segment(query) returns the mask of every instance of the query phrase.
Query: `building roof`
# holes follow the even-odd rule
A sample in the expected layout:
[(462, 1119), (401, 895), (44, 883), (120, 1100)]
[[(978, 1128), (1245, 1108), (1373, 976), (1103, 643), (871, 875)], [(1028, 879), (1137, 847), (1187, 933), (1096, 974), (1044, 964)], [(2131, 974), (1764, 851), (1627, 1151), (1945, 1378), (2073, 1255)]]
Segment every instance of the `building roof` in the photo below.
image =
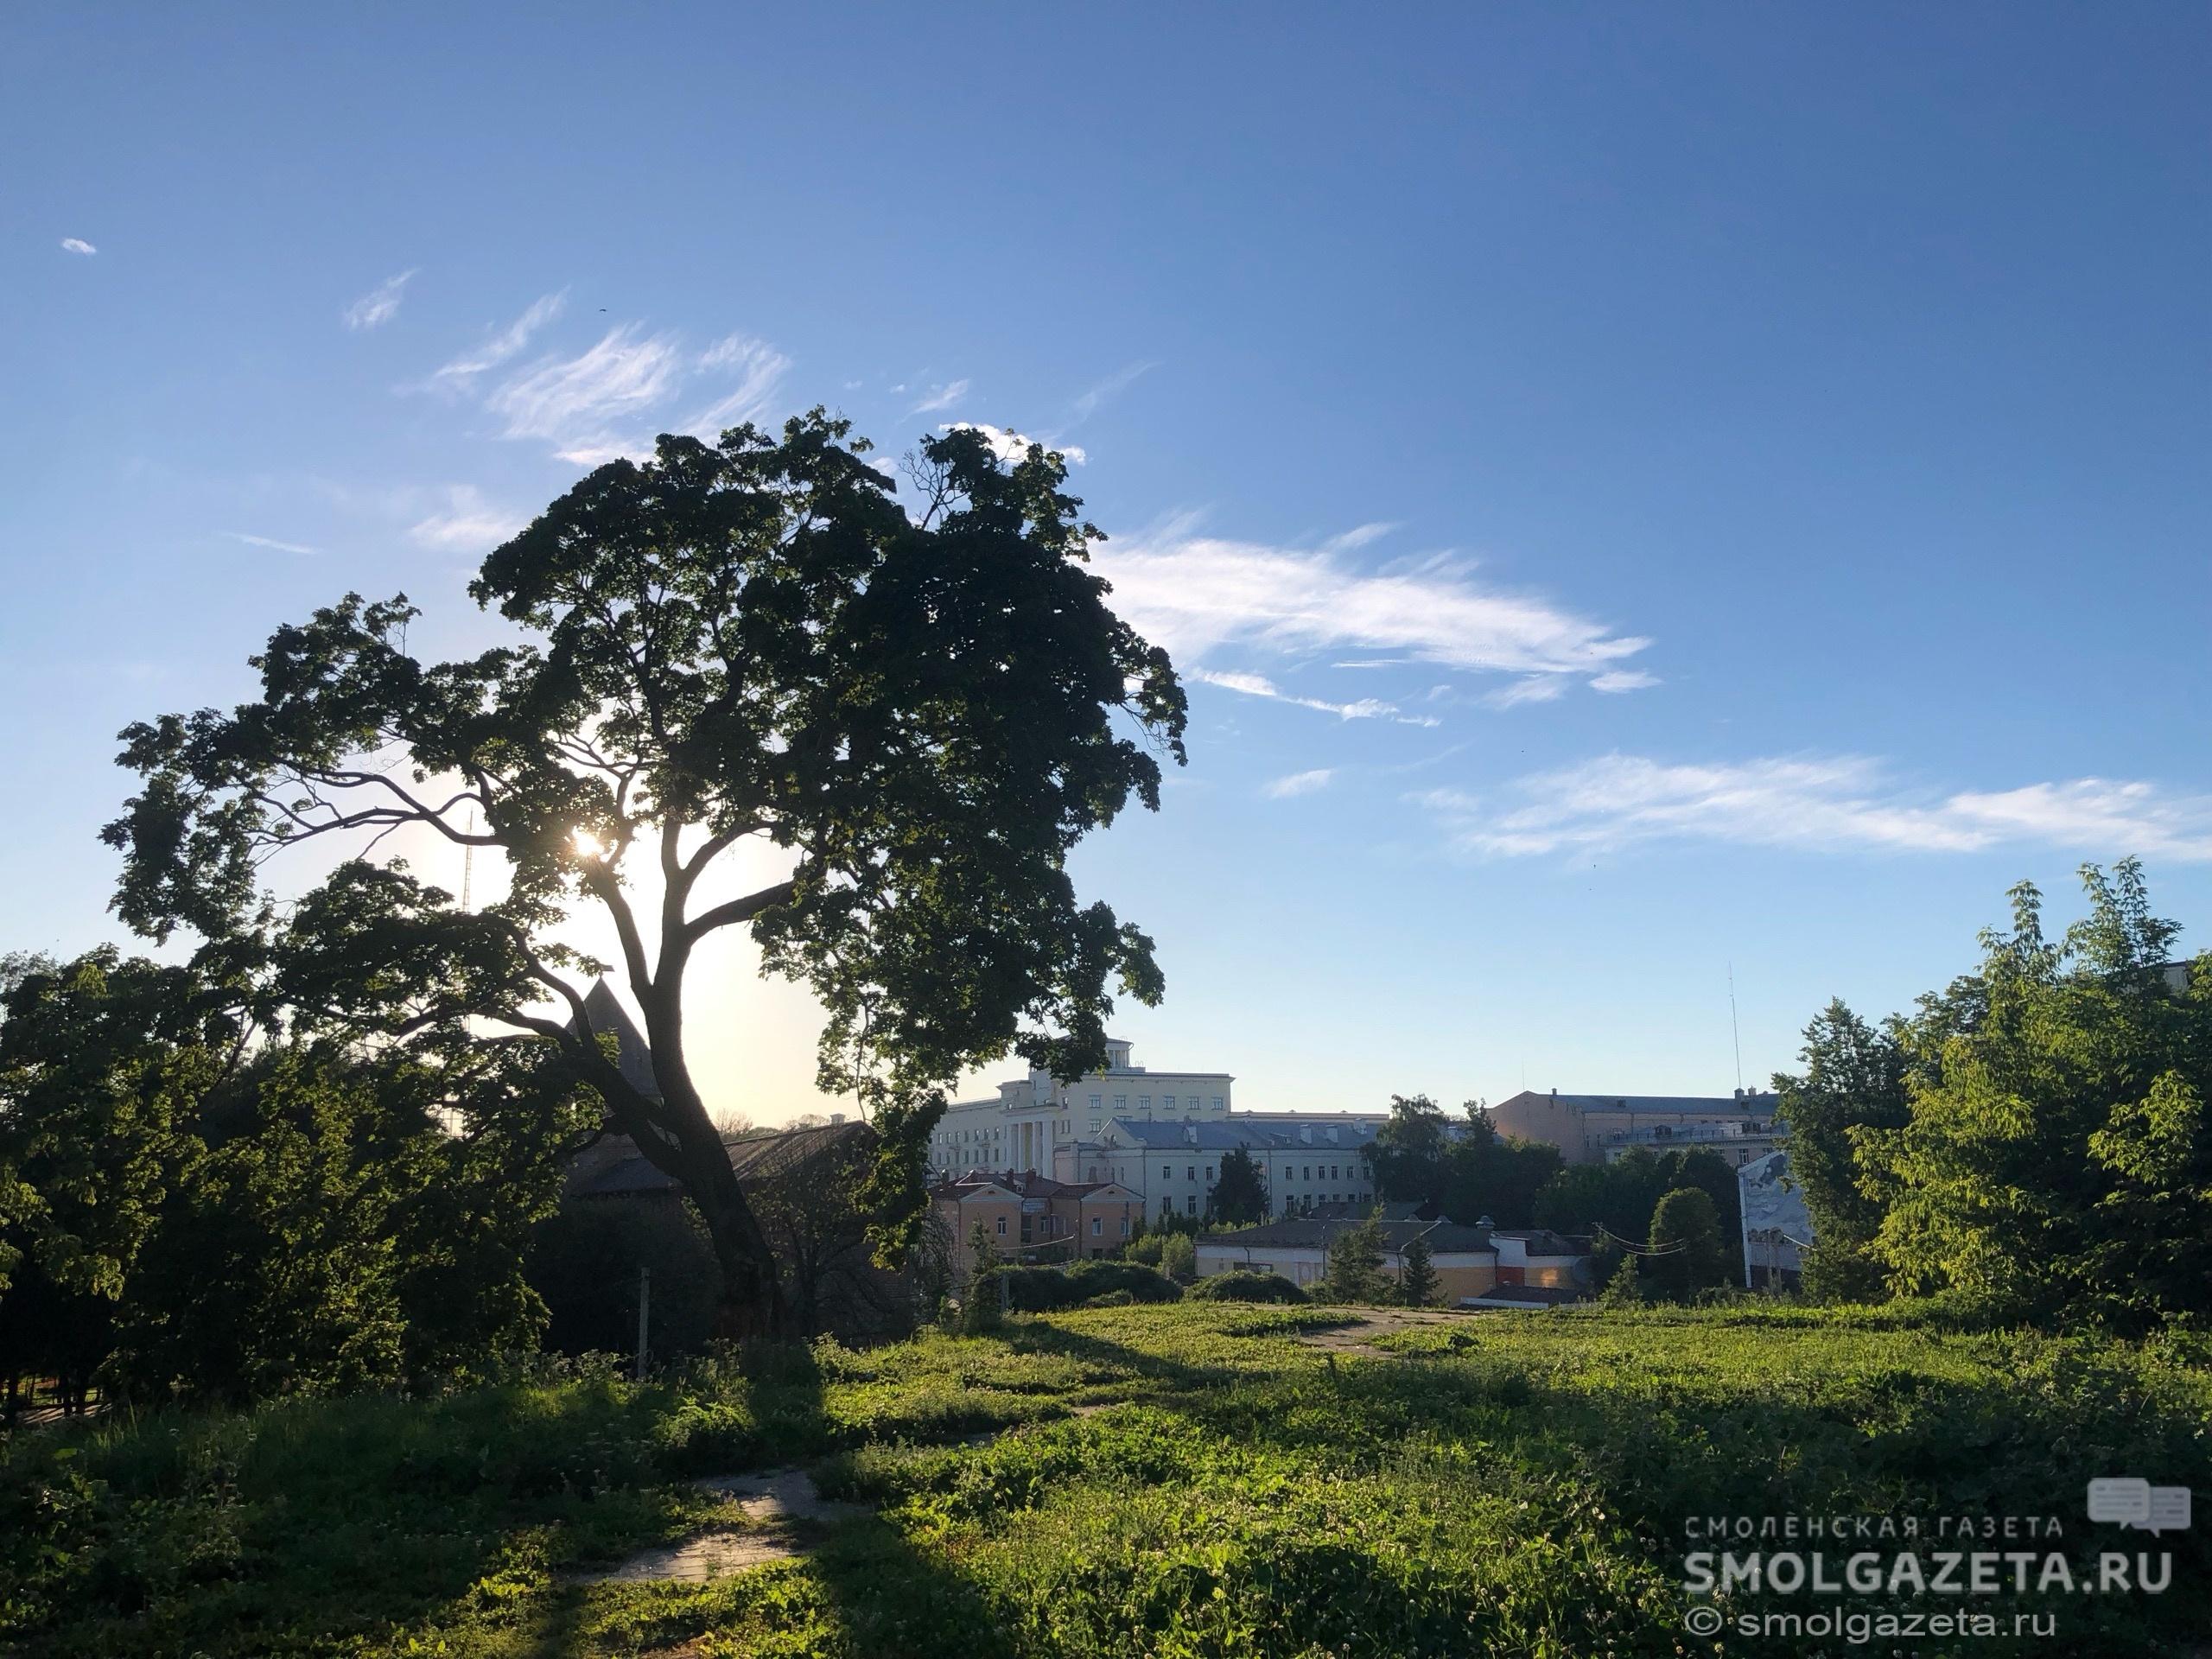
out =
[[(1231, 1113), (1220, 1119), (1167, 1119), (1115, 1116), (1111, 1123), (1126, 1141), (1147, 1150), (1233, 1150), (1240, 1147), (1257, 1151), (1356, 1151), (1371, 1143), (1382, 1120), (1365, 1121), (1341, 1118), (1290, 1118), (1284, 1115)], [(1336, 1141), (1306, 1139), (1299, 1131), (1326, 1128), (1340, 1131)]]
[(1539, 1308), (1560, 1306), (1582, 1300), (1584, 1293), (1578, 1287), (1510, 1284), (1497, 1284), (1476, 1297), (1462, 1298), (1461, 1306), (1487, 1306)]
[(1523, 1242), (1525, 1251), (1529, 1255), (1580, 1255), (1590, 1253), (1588, 1244), (1547, 1229), (1492, 1230), (1495, 1236), (1518, 1238)]
[(1726, 1096), (1671, 1096), (1553, 1092), (1525, 1090), (1512, 1098), (1554, 1099), (1587, 1111), (1620, 1111), (1685, 1114), (1713, 1116), (1770, 1115), (1778, 1105), (1778, 1095), (1753, 1091)]
[[(1230, 1232), (1201, 1234), (1197, 1243), (1222, 1249), (1328, 1248), (1361, 1223), (1353, 1217), (1317, 1217), (1287, 1218)], [(1376, 1221), (1384, 1251), (1397, 1254), (1416, 1236), (1424, 1237), (1433, 1253), (1451, 1255), (1493, 1252), (1487, 1230), (1449, 1223), (1411, 1220)]]

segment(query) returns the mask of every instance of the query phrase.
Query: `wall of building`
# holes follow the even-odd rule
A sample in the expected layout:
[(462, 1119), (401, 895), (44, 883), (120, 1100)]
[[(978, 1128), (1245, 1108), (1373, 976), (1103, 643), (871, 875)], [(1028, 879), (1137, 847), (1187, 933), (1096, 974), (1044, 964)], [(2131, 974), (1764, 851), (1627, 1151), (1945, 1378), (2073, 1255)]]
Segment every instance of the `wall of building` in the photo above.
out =
[(1118, 1039), (1109, 1044), (1109, 1068), (1062, 1085), (1034, 1068), (1026, 1077), (999, 1084), (994, 1098), (953, 1103), (932, 1135), (929, 1156), (932, 1169), (957, 1175), (969, 1171), (993, 1169), (1056, 1174), (1059, 1150), (1101, 1135), (1112, 1118), (1219, 1120), (1233, 1109), (1233, 1077), (1222, 1072), (1147, 1070), (1130, 1063), (1131, 1046)]

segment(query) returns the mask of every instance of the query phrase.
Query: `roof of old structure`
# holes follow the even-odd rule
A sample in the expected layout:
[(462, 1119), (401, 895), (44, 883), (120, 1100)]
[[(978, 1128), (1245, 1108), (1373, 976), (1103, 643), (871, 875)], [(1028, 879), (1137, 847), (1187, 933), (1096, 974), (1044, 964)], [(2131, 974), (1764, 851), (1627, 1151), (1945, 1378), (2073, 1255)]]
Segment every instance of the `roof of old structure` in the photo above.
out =
[(616, 1038), (619, 1069), (626, 1083), (645, 1097), (658, 1101), (662, 1096), (647, 1040), (614, 993), (607, 978), (597, 979), (583, 1000), (584, 1016), (591, 1031), (599, 1035), (613, 1034)]
[[(864, 1122), (811, 1126), (766, 1135), (724, 1135), (723, 1143), (741, 1184), (771, 1179), (805, 1162), (852, 1136), (872, 1133)], [(679, 1184), (632, 1147), (571, 1170), (570, 1197), (604, 1198), (675, 1193)], [(621, 1148), (631, 1145), (622, 1137), (609, 1137)]]

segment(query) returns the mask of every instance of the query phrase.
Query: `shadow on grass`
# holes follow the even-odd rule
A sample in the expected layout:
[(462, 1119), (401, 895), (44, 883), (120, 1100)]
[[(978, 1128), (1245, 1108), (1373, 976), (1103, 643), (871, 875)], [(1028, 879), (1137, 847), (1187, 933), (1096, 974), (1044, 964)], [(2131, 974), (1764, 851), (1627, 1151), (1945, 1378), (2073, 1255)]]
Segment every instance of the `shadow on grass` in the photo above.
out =
[[(713, 1653), (868, 1659), (1007, 1659), (1015, 1651), (993, 1607), (944, 1555), (918, 1546), (879, 1514), (823, 1520), (798, 1518), (781, 1529), (797, 1551), (795, 1558), (695, 1583), (567, 1584), (554, 1591), (524, 1650), (531, 1659), (582, 1659), (583, 1655), (683, 1651), (698, 1643)], [(772, 1447), (795, 1453), (773, 1461), (795, 1464), (854, 1439), (826, 1410), (826, 1382), (812, 1353), (802, 1345), (750, 1344), (739, 1360), (758, 1420), (776, 1426)], [(745, 1448), (754, 1455), (772, 1449), (765, 1437)], [(712, 1519), (699, 1531), (728, 1524)]]

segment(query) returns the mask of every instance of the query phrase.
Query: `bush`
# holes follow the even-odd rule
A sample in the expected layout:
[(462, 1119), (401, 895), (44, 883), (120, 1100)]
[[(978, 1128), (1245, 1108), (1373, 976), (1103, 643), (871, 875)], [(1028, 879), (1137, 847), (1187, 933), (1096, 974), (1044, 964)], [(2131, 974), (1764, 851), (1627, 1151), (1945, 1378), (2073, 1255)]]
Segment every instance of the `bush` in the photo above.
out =
[(1123, 1252), (1123, 1260), (1154, 1267), (1160, 1265), (1167, 1236), (1152, 1232), (1137, 1238), (1126, 1246)]
[(1096, 1304), (1103, 1296), (1126, 1292), (1128, 1301), (1152, 1303), (1176, 1300), (1182, 1294), (1180, 1287), (1151, 1268), (1128, 1262), (1098, 1261), (1077, 1263), (1065, 1269), (1055, 1267), (1020, 1267), (999, 1269), (997, 1274), (1007, 1284), (1008, 1306), (1022, 1312), (1041, 1312)]
[(1233, 1271), (1201, 1279), (1187, 1293), (1194, 1300), (1254, 1303), (1305, 1304), (1308, 1300), (1303, 1289), (1278, 1274)]
[(1178, 1235), (1169, 1237), (1164, 1242), (1160, 1265), (1161, 1270), (1173, 1279), (1186, 1285), (1198, 1277), (1194, 1243), (1189, 1237)]

